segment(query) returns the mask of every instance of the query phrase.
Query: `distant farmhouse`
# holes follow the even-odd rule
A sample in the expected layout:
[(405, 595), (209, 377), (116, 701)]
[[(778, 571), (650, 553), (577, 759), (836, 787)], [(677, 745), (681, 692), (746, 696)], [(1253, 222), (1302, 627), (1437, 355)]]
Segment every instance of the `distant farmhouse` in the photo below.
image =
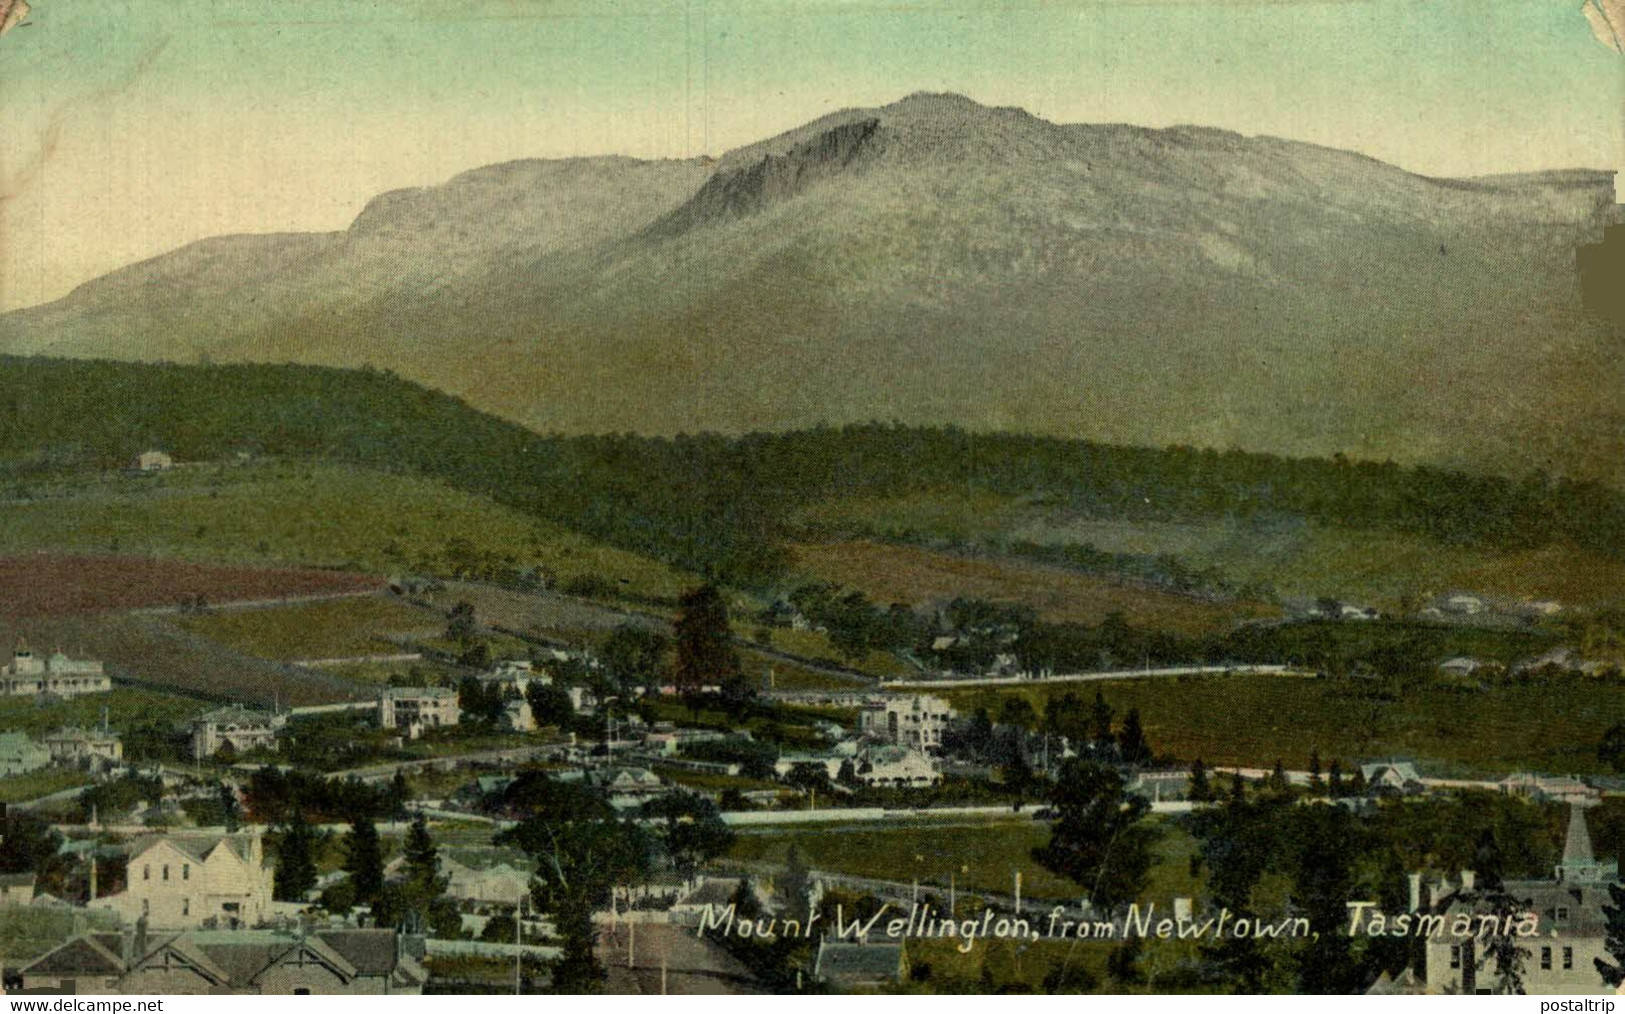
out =
[(137, 455), (133, 460), (130, 467), (134, 471), (144, 473), (153, 473), (165, 471), (172, 469), (175, 463), (172, 457), (167, 453), (154, 449), (150, 449)]
[(72, 660), (58, 650), (43, 658), (37, 656), (24, 639), (19, 638), (14, 647), (11, 661), (0, 670), (0, 696), (51, 696), (66, 698), (111, 691), (111, 680), (100, 661)]
[(276, 750), (277, 737), (283, 722), (279, 716), (246, 708), (240, 705), (233, 705), (203, 714), (193, 720), (191, 739), (194, 758), (211, 757), (228, 745), (234, 753), (240, 754), (259, 749)]

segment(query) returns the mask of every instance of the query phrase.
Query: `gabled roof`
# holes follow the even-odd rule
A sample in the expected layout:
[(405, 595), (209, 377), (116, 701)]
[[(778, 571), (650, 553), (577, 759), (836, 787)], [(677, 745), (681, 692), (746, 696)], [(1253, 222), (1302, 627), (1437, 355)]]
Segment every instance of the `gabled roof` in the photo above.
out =
[(902, 974), (904, 951), (902, 944), (886, 944), (838, 943), (822, 942), (815, 961), (814, 977), (838, 983), (862, 983), (894, 980)]
[(122, 975), (126, 969), (121, 956), (122, 945), (119, 933), (79, 934), (26, 965), (19, 971), (21, 975), (45, 976), (63, 978), (87, 978)]

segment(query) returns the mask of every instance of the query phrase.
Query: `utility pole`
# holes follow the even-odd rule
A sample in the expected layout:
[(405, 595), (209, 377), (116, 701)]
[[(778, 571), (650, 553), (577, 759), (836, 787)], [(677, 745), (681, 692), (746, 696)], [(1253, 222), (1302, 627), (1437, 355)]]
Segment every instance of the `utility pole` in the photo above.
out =
[(1014, 885), (1015, 907), (1017, 916), (1022, 912), (1021, 899), (1021, 870), (1016, 870), (1014, 874)]
[(515, 924), (515, 943), (516, 947), (515, 960), (515, 996), (522, 994), (522, 962), (523, 958), (522, 943), (522, 909), (524, 897), (522, 888), (516, 900), (516, 906), (514, 918)]
[(635, 930), (636, 922), (631, 918), (629, 912), (628, 923), (628, 935), (627, 968), (632, 970), (635, 966)]

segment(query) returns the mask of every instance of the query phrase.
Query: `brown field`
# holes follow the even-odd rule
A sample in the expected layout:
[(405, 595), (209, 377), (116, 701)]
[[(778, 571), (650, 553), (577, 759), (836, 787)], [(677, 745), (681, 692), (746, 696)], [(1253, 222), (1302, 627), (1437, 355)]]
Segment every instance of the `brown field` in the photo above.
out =
[(167, 560), (126, 557), (98, 557), (38, 554), (0, 558), (0, 586), (6, 593), (0, 600), (0, 620), (90, 613), (141, 608), (173, 606), (190, 597), (202, 596), (211, 603), (278, 599), (380, 589), (383, 585), (378, 577), (323, 570), (221, 567)]
[(1218, 602), (1111, 582), (1055, 567), (1012, 560), (963, 556), (919, 548), (858, 541), (801, 545), (792, 547), (797, 568), (806, 575), (860, 590), (880, 605), (902, 603), (913, 605), (965, 596), (1032, 606), (1044, 620), (1097, 624), (1109, 613), (1122, 612), (1133, 625), (1196, 634), (1228, 629), (1240, 620), (1279, 614), (1275, 608), (1259, 602)]

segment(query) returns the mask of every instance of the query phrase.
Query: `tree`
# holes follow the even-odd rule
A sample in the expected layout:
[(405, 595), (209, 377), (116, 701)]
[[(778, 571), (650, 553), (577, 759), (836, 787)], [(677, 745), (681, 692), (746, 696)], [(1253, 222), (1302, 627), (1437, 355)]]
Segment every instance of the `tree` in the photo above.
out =
[(1327, 788), (1328, 794), (1333, 798), (1341, 798), (1346, 795), (1346, 789), (1343, 779), (1341, 762), (1334, 758), (1329, 768)]
[(804, 925), (810, 913), (809, 901), (812, 884), (809, 870), (797, 846), (792, 844), (787, 852), (785, 871), (779, 879), (778, 892), (787, 918), (799, 920)]
[(1278, 794), (1284, 794), (1289, 791), (1290, 785), (1288, 778), (1285, 772), (1283, 762), (1277, 758), (1269, 779), (1269, 790)]
[(1625, 886), (1615, 883), (1608, 885), (1609, 902), (1603, 906), (1605, 938), (1605, 949), (1614, 962), (1608, 962), (1601, 958), (1594, 958), (1594, 965), (1608, 987), (1617, 988), (1625, 979)]
[(316, 861), (317, 834), (301, 813), (295, 812), (283, 827), (277, 851), (277, 861), (274, 875), (273, 896), (276, 900), (302, 902), (316, 885), (318, 877)]
[(478, 633), (479, 625), (473, 605), (465, 600), (457, 602), (448, 613), (448, 622), (446, 630), (446, 638), (466, 648)]
[(9, 874), (32, 873), (43, 875), (55, 865), (60, 865), (59, 852), (62, 838), (48, 823), (33, 815), (7, 813), (0, 828), (0, 873)]
[(525, 693), (533, 717), (538, 724), (562, 729), (568, 728), (574, 717), (574, 706), (569, 693), (561, 687), (533, 679), (527, 685)]
[(1201, 758), (1197, 758), (1192, 764), (1189, 779), (1189, 798), (1194, 802), (1202, 802), (1209, 801), (1212, 797), (1212, 789), (1210, 785), (1205, 764)]
[(1114, 742), (1113, 725), (1114, 712), (1098, 689), (1091, 710), (1091, 740), (1097, 747), (1109, 745)]
[(1068, 878), (1083, 887), (1093, 902), (1105, 908), (1135, 899), (1142, 890), (1152, 862), (1150, 847), (1153, 834), (1141, 819), (1150, 811), (1147, 800), (1127, 792), (1122, 776), (1113, 768), (1083, 759), (1070, 759), (1063, 765), (1049, 800), (1056, 812), (1048, 844), (1033, 850), (1033, 858), (1047, 869)]
[[(1503, 995), (1524, 994), (1524, 976), (1527, 960), (1531, 953), (1530, 949), (1522, 945), (1515, 929), (1519, 922), (1519, 917), (1530, 910), (1530, 899), (1516, 899), (1500, 888), (1486, 894), (1485, 903), (1499, 930), (1513, 929), (1503, 932), (1496, 932), (1483, 942), (1483, 956), (1479, 961), (1477, 970), (1483, 970), (1487, 967), (1493, 972), (1496, 985), (1496, 992)], [(1601, 959), (1593, 959), (1600, 971), (1603, 963)], [(1605, 929), (1607, 909), (1605, 905)]]
[(1309, 789), (1311, 794), (1318, 796), (1324, 793), (1325, 787), (1322, 772), (1321, 759), (1318, 750), (1312, 750), (1309, 760)]
[(461, 919), (456, 903), (446, 896), (447, 879), (439, 874), (438, 849), (429, 830), (426, 816), (419, 811), (414, 817), (408, 829), (403, 848), (403, 877), (401, 881), (384, 885), (373, 905), (373, 913), (378, 924), (412, 932), (428, 932), (436, 936), (456, 936), (461, 930)]
[(1617, 723), (1606, 731), (1597, 749), (1598, 759), (1617, 772), (1625, 772), (1625, 723)]
[(726, 605), (717, 587), (709, 583), (682, 595), (679, 601), (680, 613), (674, 625), (675, 660), (674, 681), (680, 692), (692, 695), (711, 682), (725, 686), (731, 682), (738, 683), (743, 679), (739, 660), (733, 649)]
[(224, 782), (220, 782), (217, 791), (222, 814), (222, 821), (226, 831), (230, 833), (236, 833), (240, 828), (241, 808), (234, 790)]
[(717, 807), (709, 798), (686, 791), (673, 791), (649, 801), (643, 808), (645, 817), (664, 818), (659, 826), (659, 841), (674, 870), (686, 881), (691, 880), (701, 864), (726, 853), (734, 842), (734, 833), (723, 821)]
[(561, 943), (562, 956), (554, 969), (554, 988), (560, 992), (583, 992), (597, 987), (603, 975), (594, 955), (593, 912), (608, 905), (612, 890), (618, 885), (637, 883), (648, 876), (655, 843), (642, 824), (609, 820), (561, 821), (533, 816), (498, 836), (497, 843), (515, 845), (537, 860), (537, 872), (532, 884), (532, 898), (538, 910), (551, 914)]
[(599, 653), (602, 662), (619, 693), (632, 694), (637, 688), (659, 686), (664, 680), (667, 669), (666, 657), (670, 647), (670, 641), (665, 634), (638, 625), (624, 624), (615, 629), (604, 643)]
[(372, 904), (383, 890), (385, 882), (381, 843), (376, 827), (370, 820), (358, 819), (352, 823), (351, 831), (346, 840), (344, 868), (352, 885), (356, 904)]
[(1144, 764), (1151, 760), (1152, 752), (1145, 738), (1138, 710), (1132, 707), (1127, 713), (1118, 736), (1118, 744), (1121, 757), (1124, 763), (1136, 766)]

